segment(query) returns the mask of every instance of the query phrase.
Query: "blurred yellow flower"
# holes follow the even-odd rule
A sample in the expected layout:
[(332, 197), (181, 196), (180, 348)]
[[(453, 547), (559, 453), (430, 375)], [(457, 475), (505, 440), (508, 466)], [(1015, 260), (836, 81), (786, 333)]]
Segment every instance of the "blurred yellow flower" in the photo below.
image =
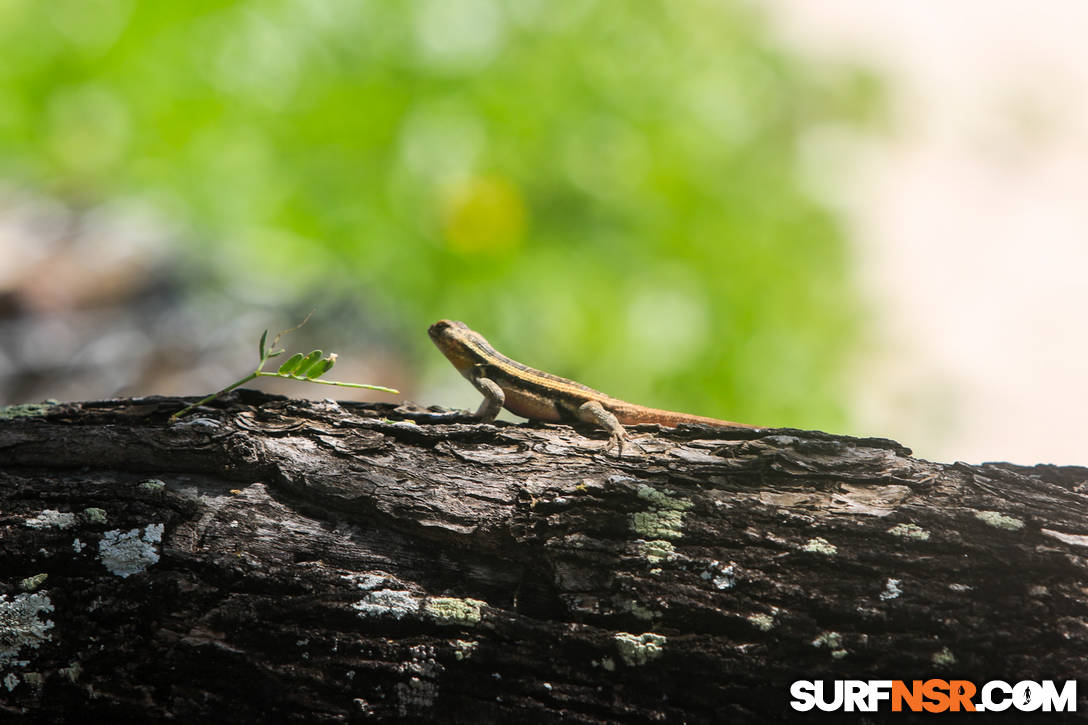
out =
[(478, 176), (461, 180), (448, 187), (442, 197), (442, 232), (451, 249), (463, 253), (503, 252), (518, 247), (525, 233), (527, 224), (527, 212), (520, 189), (507, 178)]

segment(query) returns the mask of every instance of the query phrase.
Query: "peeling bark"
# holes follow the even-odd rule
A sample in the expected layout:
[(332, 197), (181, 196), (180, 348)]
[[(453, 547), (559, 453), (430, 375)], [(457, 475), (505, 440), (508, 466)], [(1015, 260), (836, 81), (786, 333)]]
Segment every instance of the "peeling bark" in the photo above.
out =
[(176, 426), (165, 423), (180, 401), (160, 398), (0, 408), (0, 715), (13, 722), (118, 721), (240, 722), (245, 721), (647, 722), (763, 722), (788, 719), (788, 685), (794, 679), (1071, 679), (1088, 667), (1088, 469), (1079, 467), (941, 464), (918, 460), (896, 442), (795, 430), (631, 429), (637, 439), (620, 460), (604, 453), (602, 431), (551, 425), (470, 424), (429, 412), (389, 406), (304, 402), (243, 391), (217, 408), (204, 408)]

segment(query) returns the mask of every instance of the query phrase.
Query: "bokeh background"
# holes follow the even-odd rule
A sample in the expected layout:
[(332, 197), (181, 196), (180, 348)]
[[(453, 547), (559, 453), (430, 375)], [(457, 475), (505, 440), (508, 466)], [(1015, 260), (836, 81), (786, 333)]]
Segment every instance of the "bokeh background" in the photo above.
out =
[(732, 0), (628, 3), (471, 0), (139, 3), (134, 0), (0, 1), (0, 402), (211, 392), (252, 369), (260, 330), (287, 328), (316, 308), (311, 323), (285, 340), (291, 351), (318, 347), (341, 354), (332, 378), (398, 387), (402, 397), (263, 381), (260, 387), (301, 397), (398, 400), (474, 408), (479, 398), (432, 347), (425, 328), (440, 317), (463, 319), (511, 356), (636, 402), (748, 422), (894, 437), (933, 459), (1085, 462), (1083, 412), (1088, 406), (1085, 264), (1088, 260), (1088, 53), (1078, 34), (1088, 13), (1070, 1), (1024, 16), (1014, 4), (965, 2), (940, 12), (843, 0)]

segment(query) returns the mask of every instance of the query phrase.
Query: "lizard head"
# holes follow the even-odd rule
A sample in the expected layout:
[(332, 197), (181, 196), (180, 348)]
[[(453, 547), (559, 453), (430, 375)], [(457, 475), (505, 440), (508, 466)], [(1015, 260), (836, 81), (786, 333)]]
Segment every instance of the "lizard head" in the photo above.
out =
[(429, 334), (432, 340), (439, 349), (462, 375), (468, 375), (481, 360), (479, 351), (491, 349), (485, 339), (462, 322), (447, 320), (440, 320), (429, 327)]

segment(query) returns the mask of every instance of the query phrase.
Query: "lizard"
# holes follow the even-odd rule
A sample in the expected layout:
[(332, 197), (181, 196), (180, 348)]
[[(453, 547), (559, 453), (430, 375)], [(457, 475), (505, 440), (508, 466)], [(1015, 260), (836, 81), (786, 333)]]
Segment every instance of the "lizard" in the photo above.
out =
[(759, 428), (752, 425), (642, 406), (614, 398), (577, 382), (535, 369), (505, 356), (494, 349), (485, 338), (462, 322), (443, 319), (430, 326), (428, 335), (453, 366), (485, 397), (472, 417), (483, 422), (492, 422), (503, 407), (516, 415), (537, 421), (552, 422), (587, 422), (604, 428), (610, 435), (605, 451), (616, 445), (618, 458), (628, 437), (624, 425), (655, 424), (667, 427), (675, 427), (681, 424), (703, 424), (726, 427)]

